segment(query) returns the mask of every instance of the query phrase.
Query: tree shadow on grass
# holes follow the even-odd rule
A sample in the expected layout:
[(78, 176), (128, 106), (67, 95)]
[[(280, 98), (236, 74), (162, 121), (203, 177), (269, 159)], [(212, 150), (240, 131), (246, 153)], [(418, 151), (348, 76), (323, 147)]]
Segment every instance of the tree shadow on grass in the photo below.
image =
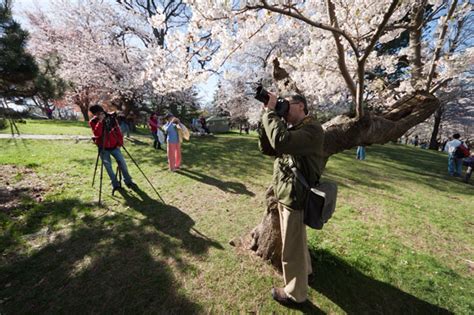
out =
[[(151, 144), (147, 142), (141, 140), (137, 138), (131, 137), (127, 137), (129, 138), (124, 138), (124, 140), (129, 140), (127, 141), (134, 145), (147, 146), (151, 146)], [(127, 147), (128, 149), (128, 146)]]
[(145, 232), (142, 226), (123, 216), (115, 215), (98, 220), (94, 220), (72, 232), (70, 236), (52, 243), (35, 254), (22, 260), (0, 268), (0, 283), (5, 284), (0, 287), (1, 312), (14, 314), (33, 313), (147, 313), (187, 314), (196, 313), (201, 310), (200, 306), (186, 298), (180, 291), (180, 284), (174, 277), (169, 265), (169, 255), (151, 255), (151, 246), (159, 246), (160, 239), (156, 239), (156, 233)]
[(251, 196), (256, 196), (253, 192), (249, 191), (244, 184), (238, 182), (222, 181), (204, 174), (194, 171), (187, 169), (181, 169), (176, 172), (192, 179), (203, 183), (220, 189), (225, 192), (236, 194), (243, 194)]
[[(51, 232), (50, 228), (52, 228), (62, 220), (75, 221), (78, 213), (87, 213), (90, 209), (94, 207), (94, 204), (82, 201), (76, 198), (67, 198), (59, 201), (49, 201), (38, 203), (36, 201), (24, 200), (20, 209), (16, 209), (9, 217), (4, 217), (0, 218), (0, 223), (4, 224), (6, 228), (0, 237), (0, 252), (9, 251), (11, 247), (18, 245), (19, 240), (17, 236), (21, 235), (24, 239), (35, 238), (38, 232), (46, 236)], [(22, 219), (18, 220), (19, 215)]]
[(371, 313), (384, 314), (454, 314), (445, 309), (422, 300), (414, 296), (404, 292), (393, 286), (371, 278), (365, 275), (336, 256), (325, 250), (312, 250), (311, 253), (313, 260), (314, 279), (309, 285), (318, 292), (322, 294), (336, 304), (348, 314), (367, 314)]
[[(223, 249), (222, 245), (215, 241), (207, 237), (193, 227), (195, 223), (189, 215), (174, 206), (164, 204), (151, 198), (142, 189), (136, 188), (132, 194), (125, 190), (120, 190), (120, 193), (129, 207), (142, 214), (146, 217), (144, 224), (148, 224), (152, 226), (157, 230), (173, 238), (180, 240), (180, 247), (193, 254), (198, 255), (205, 254), (210, 246), (220, 249)], [(172, 251), (175, 245), (167, 239), (163, 238), (163, 246), (167, 252)]]

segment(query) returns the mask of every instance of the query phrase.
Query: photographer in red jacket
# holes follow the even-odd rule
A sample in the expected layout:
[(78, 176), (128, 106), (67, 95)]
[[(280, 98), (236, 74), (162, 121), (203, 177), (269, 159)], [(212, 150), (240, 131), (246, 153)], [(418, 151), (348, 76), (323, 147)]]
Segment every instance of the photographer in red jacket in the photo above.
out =
[(111, 155), (114, 157), (119, 166), (123, 176), (125, 184), (130, 188), (137, 188), (136, 184), (133, 182), (128, 170), (125, 160), (119, 148), (123, 145), (123, 136), (117, 121), (115, 114), (109, 114), (105, 112), (102, 106), (98, 105), (92, 105), (89, 109), (94, 116), (89, 122), (93, 132), (94, 136), (93, 138), (96, 145), (98, 146), (100, 155), (104, 166), (111, 180), (113, 188), (112, 193), (121, 188), (121, 184), (117, 180), (116, 175), (112, 168), (111, 159)]

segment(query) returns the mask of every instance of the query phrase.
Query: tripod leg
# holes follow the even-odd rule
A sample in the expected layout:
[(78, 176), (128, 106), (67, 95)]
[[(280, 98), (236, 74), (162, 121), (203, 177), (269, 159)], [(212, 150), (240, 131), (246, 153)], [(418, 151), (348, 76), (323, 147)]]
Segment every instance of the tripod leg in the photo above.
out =
[(100, 153), (100, 149), (99, 149), (96, 160), (94, 172), (92, 184), (92, 187), (94, 187), (95, 180), (98, 164)]
[(99, 206), (101, 206), (101, 200), (102, 190), (103, 174), (103, 170), (104, 166), (103, 161), (103, 154), (101, 151), (101, 164), (100, 175), (100, 179), (99, 196)]
[(150, 185), (160, 199), (163, 203), (163, 204), (167, 204), (165, 202), (160, 195), (153, 185), (142, 170), (139, 166), (135, 160), (129, 152), (125, 147), (126, 146), (122, 146), (122, 147), (125, 151), (132, 161), (142, 174), (146, 180)]

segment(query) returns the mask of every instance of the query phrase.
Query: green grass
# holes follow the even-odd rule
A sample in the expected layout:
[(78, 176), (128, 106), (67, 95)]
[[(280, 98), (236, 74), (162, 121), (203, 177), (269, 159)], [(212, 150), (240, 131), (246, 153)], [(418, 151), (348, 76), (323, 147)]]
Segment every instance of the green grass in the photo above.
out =
[[(282, 280), (272, 267), (249, 253), (231, 247), (227, 241), (251, 230), (261, 219), (264, 209), (264, 192), (271, 179), (272, 159), (259, 154), (255, 136), (230, 134), (213, 137), (194, 138), (183, 146), (184, 163), (182, 173), (167, 172), (165, 152), (152, 150), (150, 138), (139, 136), (124, 143), (167, 203), (163, 205), (135, 166), (127, 159), (130, 172), (141, 189), (111, 196), (108, 180), (104, 181), (104, 208), (97, 207), (98, 189), (90, 187), (97, 150), (90, 144), (70, 141), (0, 140), (0, 164), (24, 166), (34, 171), (50, 187), (42, 204), (25, 199), (20, 207), (7, 213), (0, 213), (0, 313), (131, 313), (156, 312), (177, 313), (270, 312), (343, 313), (473, 313), (473, 258), (473, 186), (446, 177), (446, 157), (442, 153), (396, 145), (374, 146), (367, 148), (367, 161), (355, 161), (355, 150), (331, 157), (325, 175), (338, 183), (340, 190), (336, 213), (322, 231), (307, 230), (316, 278), (310, 286), (310, 303), (301, 309), (287, 309), (271, 301), (269, 293), (272, 285), (282, 285)], [(42, 127), (68, 133), (81, 126), (49, 123)], [(22, 174), (12, 180), (22, 181)]]
[[(26, 120), (15, 122), (20, 134), (28, 134), (51, 135), (77, 135), (90, 136), (91, 134), (90, 128), (88, 122), (80, 121), (52, 120), (40, 120), (26, 119)], [(0, 134), (6, 134), (11, 133), (11, 129), (8, 121), (6, 127), (0, 130)], [(148, 130), (145, 128), (139, 127), (135, 133), (138, 134), (148, 134)]]
[[(28, 119), (21, 122), (16, 122), (16, 125), (21, 134), (35, 134), (48, 135), (46, 134), (55, 135), (90, 135), (90, 129), (87, 122), (81, 121), (74, 121), (52, 120), (36, 120)], [(8, 121), (6, 128), (0, 129), (0, 133), (11, 133), (11, 129)]]

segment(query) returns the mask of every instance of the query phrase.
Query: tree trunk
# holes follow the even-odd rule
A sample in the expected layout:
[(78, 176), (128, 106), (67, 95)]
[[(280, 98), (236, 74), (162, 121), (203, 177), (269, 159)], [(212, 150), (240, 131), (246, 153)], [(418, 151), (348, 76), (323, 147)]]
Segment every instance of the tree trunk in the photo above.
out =
[(433, 130), (430, 141), (429, 148), (430, 149), (434, 150), (438, 150), (439, 146), (439, 142), (437, 140), (439, 131), (439, 127), (441, 123), (441, 121), (442, 115), (444, 111), (443, 106), (440, 106), (436, 111), (434, 115), (434, 123)]
[(89, 121), (89, 119), (88, 108), (84, 106), (80, 106), (80, 109), (84, 119), (84, 121), (87, 121), (85, 122)]
[(279, 270), (281, 271), (281, 260), (282, 240), (281, 236), (278, 206), (278, 201), (274, 194), (273, 187), (269, 186), (266, 192), (266, 207), (262, 221), (249, 233), (242, 237), (238, 237), (231, 241), (230, 242), (231, 245), (254, 251), (257, 255), (266, 261), (268, 261)]
[[(419, 91), (414, 94), (406, 96), (392, 104), (385, 112), (380, 115), (369, 113), (360, 120), (342, 115), (334, 118), (323, 125), (325, 135), (324, 148), (326, 160), (332, 155), (354, 147), (360, 145), (383, 144), (399, 138), (409, 129), (427, 119), (439, 106), (439, 102), (436, 97), (426, 92)], [(267, 205), (262, 222), (245, 236), (232, 240), (230, 244), (254, 251), (257, 255), (270, 262), (277, 268), (281, 270), (281, 236), (277, 203), (272, 187), (269, 187), (266, 194)]]

